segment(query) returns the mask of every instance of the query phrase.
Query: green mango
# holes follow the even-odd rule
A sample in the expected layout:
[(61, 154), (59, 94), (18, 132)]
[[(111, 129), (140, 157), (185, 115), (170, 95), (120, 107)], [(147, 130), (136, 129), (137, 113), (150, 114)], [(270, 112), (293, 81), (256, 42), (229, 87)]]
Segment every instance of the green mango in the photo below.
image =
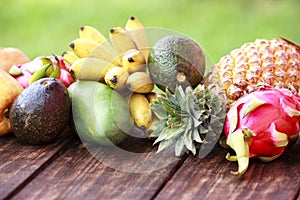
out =
[(130, 117), (129, 109), (127, 104), (122, 96), (114, 90), (102, 83), (91, 81), (76, 81), (68, 89), (69, 95), (72, 101), (72, 122), (79, 137), (85, 142), (91, 142), (106, 145), (118, 144), (125, 140), (132, 129), (134, 125)]

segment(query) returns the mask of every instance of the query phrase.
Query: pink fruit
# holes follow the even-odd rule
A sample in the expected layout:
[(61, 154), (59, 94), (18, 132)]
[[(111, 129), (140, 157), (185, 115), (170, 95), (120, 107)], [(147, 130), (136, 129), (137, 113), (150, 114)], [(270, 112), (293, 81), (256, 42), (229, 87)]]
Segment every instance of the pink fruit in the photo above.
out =
[(62, 69), (60, 70), (60, 74), (58, 78), (60, 80), (61, 80), (66, 87), (69, 87), (75, 80), (71, 74), (69, 73), (70, 72), (64, 69)]
[(258, 158), (264, 161), (270, 161), (280, 156), (288, 146), (294, 144), (298, 137), (300, 118), (300, 97), (295, 90), (291, 90), (274, 88), (269, 86), (265, 86), (256, 91), (255, 91), (240, 98), (230, 109), (227, 114), (224, 129), (225, 134), (227, 138), (226, 143), (235, 151), (236, 156), (227, 155), (227, 159), (231, 161), (238, 161), (238, 171), (232, 173), (240, 175), (246, 172), (249, 164), (249, 158)]
[[(50, 63), (53, 67), (53, 70), (57, 69), (58, 66), (59, 68), (59, 73), (55, 75), (58, 77), (54, 77), (62, 81), (66, 87), (67, 87), (76, 80), (75, 79), (69, 72), (70, 66), (66, 64), (61, 56), (56, 56), (52, 55), (54, 56), (49, 56), (45, 57), (41, 56), (36, 58), (30, 62), (24, 64), (16, 65), (11, 68), (9, 73), (25, 88), (29, 86), (31, 76), (45, 65), (45, 60)], [(45, 74), (43, 77), (45, 77), (50, 76)]]

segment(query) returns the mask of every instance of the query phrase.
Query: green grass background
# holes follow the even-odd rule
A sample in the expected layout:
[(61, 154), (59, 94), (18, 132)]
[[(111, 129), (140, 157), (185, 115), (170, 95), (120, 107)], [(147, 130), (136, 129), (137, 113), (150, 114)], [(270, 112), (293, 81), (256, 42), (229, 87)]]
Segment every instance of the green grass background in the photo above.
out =
[(138, 17), (145, 27), (153, 27), (166, 28), (178, 31), (194, 39), (207, 51), (214, 62), (216, 62), (231, 50), (240, 47), (243, 43), (253, 41), (257, 38), (263, 38), (270, 39), (281, 36), (287, 37), (295, 42), (300, 43), (300, 0), (294, 0), (220, 0), (216, 1), (208, 0), (101, 0), (49, 0), (0, 0), (0, 46), (4, 47), (11, 46), (19, 48), (32, 59), (41, 55), (61, 54), (64, 50), (69, 50), (68, 44), (78, 36), (78, 29), (83, 25), (90, 25), (94, 26), (100, 30), (107, 36), (109, 29), (116, 26), (124, 26), (128, 18), (132, 16)]

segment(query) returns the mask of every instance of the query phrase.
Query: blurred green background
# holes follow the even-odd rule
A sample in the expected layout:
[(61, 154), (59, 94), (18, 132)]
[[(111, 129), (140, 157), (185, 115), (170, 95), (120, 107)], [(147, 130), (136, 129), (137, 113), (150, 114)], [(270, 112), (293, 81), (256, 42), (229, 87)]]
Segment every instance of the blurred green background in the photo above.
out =
[(85, 0), (81, 1), (75, 0), (0, 0), (0, 46), (4, 47), (11, 46), (19, 48), (32, 59), (37, 56), (54, 54), (61, 55), (62, 51), (69, 50), (68, 44), (78, 36), (78, 29), (83, 25), (91, 25), (96, 27), (107, 36), (110, 28), (117, 26), (124, 26), (128, 18), (132, 16), (138, 17), (145, 27), (155, 27), (166, 28), (178, 31), (196, 40), (209, 54), (214, 62), (218, 61), (220, 57), (226, 55), (230, 50), (240, 47), (243, 43), (253, 41), (257, 38), (262, 38), (271, 39), (275, 37), (283, 36), (295, 42), (300, 43), (300, 13), (299, 15), (300, 4), (300, 0), (252, 0), (220, 0), (216, 1), (208, 0), (101, 0)]

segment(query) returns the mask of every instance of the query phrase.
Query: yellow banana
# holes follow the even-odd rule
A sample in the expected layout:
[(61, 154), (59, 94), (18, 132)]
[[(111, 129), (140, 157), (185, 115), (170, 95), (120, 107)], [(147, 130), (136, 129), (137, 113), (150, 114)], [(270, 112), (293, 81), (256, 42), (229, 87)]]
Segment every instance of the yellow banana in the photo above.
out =
[(110, 68), (115, 67), (111, 63), (105, 60), (96, 58), (81, 58), (77, 60), (71, 65), (70, 73), (74, 75), (77, 79), (82, 80), (86, 80), (99, 81), (103, 82), (105, 74)]
[(107, 85), (116, 90), (121, 90), (126, 88), (126, 82), (129, 75), (127, 71), (122, 67), (117, 66), (112, 68), (105, 74), (105, 75), (104, 79)]
[(152, 81), (150, 76), (145, 72), (135, 72), (131, 74), (130, 74), (127, 80), (126, 85), (128, 89), (134, 92), (141, 93), (147, 93), (151, 92), (154, 88), (154, 85)]
[(62, 56), (64, 60), (67, 64), (72, 65), (72, 63), (76, 60), (80, 58), (73, 52), (69, 51), (66, 51), (62, 53)]
[(127, 51), (131, 49), (137, 49), (137, 46), (131, 35), (128, 31), (121, 27), (116, 27), (111, 29), (109, 34), (111, 42), (121, 57), (126, 51)]
[[(105, 56), (105, 53), (111, 51), (112, 56), (113, 54), (113, 58), (114, 60), (117, 55), (117, 53), (116, 51), (107, 39), (100, 31), (95, 28), (91, 26), (85, 25), (87, 26), (82, 26), (79, 31), (79, 34), (80, 38), (84, 38), (92, 40), (99, 43), (99, 45), (101, 44), (102, 46), (101, 51), (103, 51), (103, 49), (107, 49), (108, 50), (104, 53), (103, 53)], [(93, 52), (91, 56), (94, 57), (98, 57), (96, 55), (97, 51), (96, 51), (94, 56), (93, 56)], [(100, 58), (102, 58), (107, 59), (103, 56), (100, 56)]]
[(130, 32), (134, 39), (138, 47), (143, 53), (146, 60), (147, 62), (148, 56), (148, 44), (147, 35), (145, 29), (143, 25), (137, 18), (132, 16), (132, 17), (129, 18), (125, 26), (125, 29)]
[(110, 62), (114, 62), (118, 57), (118, 55), (115, 49), (107, 42), (105, 42), (101, 44), (90, 39), (84, 38), (77, 38), (71, 42), (70, 46), (73, 51), (78, 57), (83, 58), (97, 58), (105, 60)]
[(129, 100), (129, 108), (131, 116), (137, 127), (142, 128), (147, 128), (150, 124), (152, 120), (152, 111), (148, 101), (146, 97), (142, 94), (137, 93), (133, 93)]
[(136, 49), (133, 49), (126, 51), (122, 58), (122, 65), (131, 75), (131, 73), (141, 71), (146, 72), (146, 61), (143, 53), (140, 51)]
[(84, 26), (80, 27), (79, 32), (79, 37), (82, 38), (90, 39), (96, 42), (101, 43), (105, 42), (106, 40), (106, 39), (102, 33), (95, 28), (91, 26), (85, 25), (87, 26)]
[(74, 40), (73, 40), (69, 46), (78, 57), (82, 58), (89, 57), (90, 54), (97, 48), (99, 44), (96, 42), (92, 40), (85, 38), (78, 38)]

